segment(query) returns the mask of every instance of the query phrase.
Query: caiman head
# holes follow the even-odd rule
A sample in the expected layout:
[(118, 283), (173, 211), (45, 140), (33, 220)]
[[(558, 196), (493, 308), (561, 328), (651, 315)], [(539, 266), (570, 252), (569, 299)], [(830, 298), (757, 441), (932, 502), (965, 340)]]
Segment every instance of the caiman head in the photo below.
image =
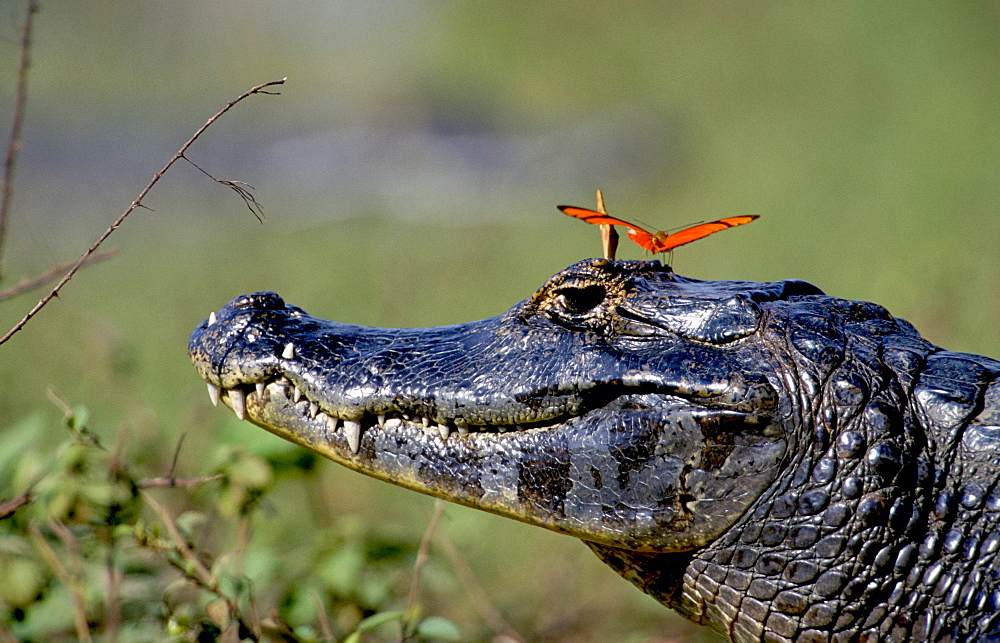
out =
[(350, 468), (411, 489), (579, 537), (594, 544), (645, 552), (683, 551), (707, 544), (732, 525), (776, 478), (797, 438), (789, 428), (796, 407), (783, 392), (779, 352), (772, 348), (772, 307), (797, 296), (820, 293), (804, 282), (703, 282), (678, 276), (658, 262), (619, 262), (591, 259), (559, 272), (530, 298), (497, 317), (455, 326), (417, 329), (372, 329), (314, 318), (269, 291), (238, 297), (200, 324), (190, 338), (189, 353), (216, 404), (221, 398), (238, 416)]

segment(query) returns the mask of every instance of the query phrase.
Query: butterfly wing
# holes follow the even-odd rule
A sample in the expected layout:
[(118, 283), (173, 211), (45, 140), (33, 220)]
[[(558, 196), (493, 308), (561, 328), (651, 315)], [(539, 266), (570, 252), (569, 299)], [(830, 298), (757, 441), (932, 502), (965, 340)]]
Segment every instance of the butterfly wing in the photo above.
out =
[(597, 225), (616, 225), (625, 227), (629, 229), (628, 236), (631, 240), (647, 250), (654, 253), (659, 251), (654, 249), (657, 239), (652, 233), (633, 223), (619, 219), (597, 211), (575, 206), (560, 205), (558, 209), (569, 216)]
[(748, 223), (758, 218), (760, 215), (743, 215), (700, 224), (687, 228), (660, 238), (652, 237), (652, 247), (647, 247), (651, 252), (656, 253), (664, 252), (723, 230)]

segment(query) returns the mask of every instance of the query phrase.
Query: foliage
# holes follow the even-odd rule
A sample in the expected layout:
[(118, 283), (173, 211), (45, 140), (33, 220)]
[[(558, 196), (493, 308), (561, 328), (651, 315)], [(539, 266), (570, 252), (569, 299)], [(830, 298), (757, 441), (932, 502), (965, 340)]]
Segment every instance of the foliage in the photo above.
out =
[[(64, 421), (70, 437), (53, 452), (32, 446), (49, 427), (36, 413), (5, 432), (11, 448), (0, 453), (0, 495), (13, 498), (21, 488), (29, 490), (19, 509), (6, 502), (0, 532), (0, 633), (17, 640), (132, 639), (212, 640), (219, 638), (300, 640), (458, 640), (458, 628), (442, 616), (422, 616), (419, 609), (398, 610), (418, 543), (381, 533), (350, 520), (336, 521), (328, 532), (302, 549), (283, 553), (299, 564), (291, 569), (250, 545), (250, 529), (278, 475), (293, 475), (308, 485), (313, 474), (305, 467), (291, 474), (287, 463), (269, 460), (240, 448), (218, 447), (209, 474), (198, 478), (144, 477), (88, 428), (85, 408), (68, 410)], [(177, 494), (197, 494), (199, 506), (174, 512)]]

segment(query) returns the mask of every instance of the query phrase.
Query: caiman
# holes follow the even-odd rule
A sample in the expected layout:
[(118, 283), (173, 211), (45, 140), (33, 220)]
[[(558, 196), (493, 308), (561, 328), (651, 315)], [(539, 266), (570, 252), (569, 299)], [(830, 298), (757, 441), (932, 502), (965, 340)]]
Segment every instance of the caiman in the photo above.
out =
[(558, 273), (529, 298), (498, 317), (453, 326), (417, 329), (373, 329), (314, 318), (269, 291), (238, 297), (195, 329), (188, 350), (214, 401), (223, 400), (240, 417), (357, 471), (406, 487), (580, 538), (623, 577), (682, 615), (738, 641), (985, 640), (1000, 638), (1000, 389), (998, 360), (940, 349), (877, 304), (838, 299), (805, 282), (703, 281), (680, 276), (658, 262), (588, 260)]

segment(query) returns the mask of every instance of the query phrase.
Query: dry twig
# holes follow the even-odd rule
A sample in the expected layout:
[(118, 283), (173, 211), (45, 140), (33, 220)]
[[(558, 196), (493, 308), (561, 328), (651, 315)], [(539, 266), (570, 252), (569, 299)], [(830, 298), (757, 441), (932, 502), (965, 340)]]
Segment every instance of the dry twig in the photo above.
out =
[[(52, 267), (42, 274), (30, 279), (27, 279), (15, 285), (0, 291), (0, 302), (10, 299), (25, 292), (38, 288), (51, 281), (70, 268), (74, 264), (66, 262)], [(84, 265), (92, 264), (115, 256), (117, 253), (116, 249), (111, 251), (99, 252), (91, 255), (84, 263)]]
[(526, 641), (524, 637), (506, 621), (499, 610), (494, 606), (489, 597), (477, 579), (471, 566), (445, 531), (443, 530), (436, 534), (436, 543), (450, 563), (459, 581), (464, 589), (464, 594), (469, 600), (472, 606), (480, 616), (496, 633), (504, 635), (514, 641)]
[(62, 287), (72, 278), (83, 264), (96, 252), (98, 248), (124, 221), (136, 208), (145, 207), (141, 202), (161, 178), (179, 159), (183, 158), (186, 151), (212, 124), (239, 102), (254, 94), (276, 94), (266, 88), (283, 84), (286, 79), (276, 81), (272, 81), (255, 86), (230, 102), (207, 121), (188, 139), (160, 171), (155, 174), (152, 179), (132, 203), (83, 254), (73, 265), (47, 295), (40, 300), (18, 323), (0, 339), (0, 344), (4, 343), (17, 332), (52, 299), (57, 296)]
[(135, 480), (136, 487), (140, 489), (161, 488), (189, 488), (198, 486), (202, 484), (219, 480), (224, 478), (226, 474), (214, 474), (216, 475), (188, 477), (162, 476)]
[(322, 599), (316, 591), (312, 590), (309, 595), (313, 601), (315, 606), (320, 627), (320, 632), (322, 636), (321, 640), (333, 642), (337, 639), (334, 634)]
[(32, 502), (32, 489), (30, 488), (17, 496), (7, 501), (0, 502), (0, 520), (4, 519), (12, 515), (18, 509)]
[(230, 188), (241, 197), (251, 212), (261, 224), (266, 220), (266, 216), (260, 204), (249, 190), (255, 189), (254, 186), (242, 181), (217, 179), (186, 156), (182, 156), (182, 158), (209, 178), (214, 181)]
[[(4, 162), (4, 171), (0, 193), (0, 257), (2, 257), (2, 250), (5, 238), (7, 219), (13, 191), (13, 174), (17, 154), (21, 146), (20, 135), (22, 129), (25, 109), (31, 36), (34, 15), (37, 10), (37, 3), (33, 0), (27, 0), (27, 14), (22, 30), (20, 57), (12, 118), (11, 131)], [(2, 271), (2, 261), (0, 261), (0, 271)]]
[(430, 542), (445, 506), (444, 501), (440, 499), (435, 499), (434, 509), (418, 549), (413, 571), (413, 576), (408, 597), (406, 613), (406, 618), (409, 619), (413, 613), (419, 588), (420, 578), (422, 570), (427, 561)]
[(182, 534), (169, 510), (154, 499), (147, 491), (143, 490), (141, 494), (144, 502), (158, 514), (171, 539), (173, 547), (183, 560), (178, 561), (168, 555), (167, 560), (190, 580), (199, 586), (222, 599), (230, 616), (249, 634), (252, 640), (260, 640), (262, 632), (258, 621), (245, 616), (233, 598), (226, 595), (219, 586), (218, 579), (214, 576), (200, 556), (193, 551)]
[[(77, 637), (82, 641), (91, 641), (92, 639), (86, 615), (85, 601), (76, 568), (71, 572), (63, 564), (36, 524), (33, 522), (28, 525), (30, 535), (32, 540), (43, 559), (60, 581), (69, 588), (72, 598), (74, 614), (74, 621)], [(75, 539), (64, 525), (53, 521), (50, 524), (68, 549), (76, 546)]]
[(111, 643), (117, 643), (122, 623), (122, 612), (121, 589), (123, 578), (123, 573), (115, 564), (116, 539), (112, 530), (105, 558), (105, 568), (107, 597), (103, 630), (103, 639)]

